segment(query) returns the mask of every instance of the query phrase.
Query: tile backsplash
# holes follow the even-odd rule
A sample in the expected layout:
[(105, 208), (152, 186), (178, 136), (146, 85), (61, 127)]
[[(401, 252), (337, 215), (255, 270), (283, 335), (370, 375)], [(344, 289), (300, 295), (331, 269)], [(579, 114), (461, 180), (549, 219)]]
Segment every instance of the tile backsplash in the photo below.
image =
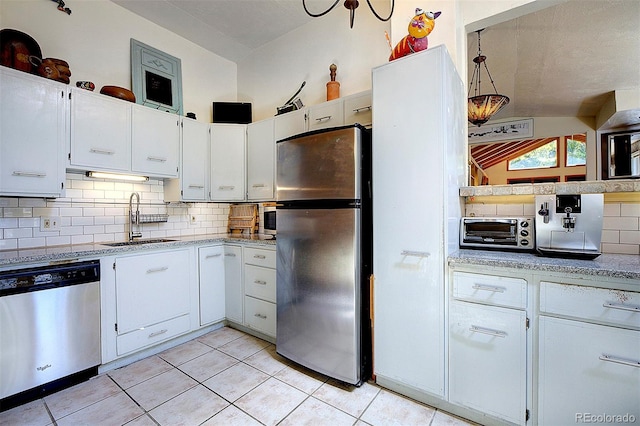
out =
[[(144, 238), (174, 237), (227, 232), (229, 203), (164, 203), (163, 198), (163, 180), (150, 180), (144, 183), (129, 183), (87, 178), (82, 174), (67, 173), (66, 196), (58, 199), (0, 197), (0, 250), (21, 249), (37, 247), (127, 240), (129, 230), (129, 197), (134, 192), (140, 193), (140, 213), (145, 214), (165, 214), (169, 216), (167, 222), (142, 224), (139, 228)], [(59, 230), (41, 230), (41, 218), (55, 218), (59, 226)]]
[[(601, 253), (640, 255), (640, 203), (610, 202), (605, 202), (604, 207), (603, 227), (601, 245)], [(536, 209), (534, 203), (520, 204), (502, 204), (474, 203), (465, 205), (465, 216), (536, 216)]]

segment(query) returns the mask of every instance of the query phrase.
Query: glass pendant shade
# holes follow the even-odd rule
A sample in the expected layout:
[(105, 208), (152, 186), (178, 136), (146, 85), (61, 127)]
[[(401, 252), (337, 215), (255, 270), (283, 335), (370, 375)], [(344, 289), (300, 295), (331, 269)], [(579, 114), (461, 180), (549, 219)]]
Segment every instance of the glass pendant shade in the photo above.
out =
[(508, 104), (510, 100), (507, 96), (496, 94), (486, 94), (468, 98), (468, 121), (473, 124), (479, 126), (485, 123), (502, 108)]

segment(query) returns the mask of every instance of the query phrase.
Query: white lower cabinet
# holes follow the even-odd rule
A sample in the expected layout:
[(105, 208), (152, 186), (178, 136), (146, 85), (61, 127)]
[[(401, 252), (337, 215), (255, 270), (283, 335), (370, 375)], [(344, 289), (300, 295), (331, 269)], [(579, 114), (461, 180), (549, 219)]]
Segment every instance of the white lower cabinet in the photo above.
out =
[(272, 337), (276, 336), (276, 289), (275, 250), (250, 247), (244, 247), (244, 290), (245, 294), (244, 301), (244, 325)]
[(176, 336), (190, 330), (190, 272), (189, 249), (164, 252), (115, 258), (116, 332), (116, 343), (118, 356), (149, 346)]
[(545, 425), (588, 423), (634, 423), (640, 421), (640, 292), (574, 285), (580, 282), (572, 279), (553, 282), (545, 277), (540, 283), (539, 354), (538, 377), (539, 423)]
[(224, 320), (225, 315), (225, 249), (223, 245), (209, 247), (199, 247), (198, 252), (199, 285), (200, 325), (202, 326)]
[(242, 275), (243, 270), (242, 253), (242, 246), (224, 245), (224, 273), (225, 303), (226, 319), (242, 325), (243, 320), (243, 313), (244, 295)]
[(526, 313), (520, 310), (497, 307), (459, 301), (452, 301), (450, 305), (449, 322), (449, 397), (451, 402), (518, 424), (524, 424), (526, 420)]

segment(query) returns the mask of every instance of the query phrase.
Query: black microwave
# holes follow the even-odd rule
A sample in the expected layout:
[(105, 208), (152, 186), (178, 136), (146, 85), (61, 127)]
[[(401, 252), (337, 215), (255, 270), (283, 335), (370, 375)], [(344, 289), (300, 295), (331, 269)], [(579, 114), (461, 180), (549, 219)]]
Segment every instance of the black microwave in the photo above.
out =
[(268, 207), (264, 207), (263, 222), (264, 234), (269, 235), (276, 235), (276, 206), (270, 206)]

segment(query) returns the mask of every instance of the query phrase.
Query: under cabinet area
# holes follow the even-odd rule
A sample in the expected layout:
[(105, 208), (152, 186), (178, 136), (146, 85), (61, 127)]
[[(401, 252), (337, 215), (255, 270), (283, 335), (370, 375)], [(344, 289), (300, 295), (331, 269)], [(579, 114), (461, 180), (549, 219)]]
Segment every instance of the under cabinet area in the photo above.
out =
[(477, 274), (456, 271), (452, 273), (452, 295), (449, 304), (449, 401), (516, 424), (524, 424), (527, 420), (527, 334), (529, 321), (527, 317), (527, 281), (521, 277)]
[(0, 196), (30, 196), (57, 197), (63, 194), (65, 180), (65, 124), (67, 103), (66, 99), (67, 85), (0, 66)]
[(115, 329), (117, 333), (116, 343), (118, 356), (158, 343), (188, 331), (190, 327), (190, 262), (188, 249), (165, 252), (118, 257), (114, 261), (115, 277), (116, 317)]
[(244, 247), (244, 286), (245, 296), (244, 301), (245, 317), (245, 326), (275, 338), (276, 332), (276, 261), (275, 250), (249, 247)]
[[(597, 423), (627, 423), (629, 418), (640, 419), (640, 315), (640, 293), (612, 288), (604, 288), (580, 285), (586, 280), (575, 277), (550, 277), (542, 276), (540, 281), (539, 357), (538, 374), (538, 385), (539, 423), (548, 425), (582, 423), (593, 423), (593, 416), (608, 416)], [(587, 280), (591, 284), (601, 284), (596, 280)]]

